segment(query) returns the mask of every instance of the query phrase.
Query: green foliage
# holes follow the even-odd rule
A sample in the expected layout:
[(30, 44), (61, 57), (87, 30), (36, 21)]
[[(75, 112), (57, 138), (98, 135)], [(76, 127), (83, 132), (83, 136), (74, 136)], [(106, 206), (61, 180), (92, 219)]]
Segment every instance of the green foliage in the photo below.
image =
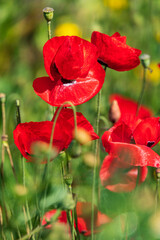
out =
[[(9, 144), (13, 157), (14, 165), (18, 181), (15, 180), (7, 153), (5, 156), (4, 173), (0, 178), (0, 206), (3, 210), (0, 214), (0, 225), (4, 227), (0, 231), (0, 238), (5, 240), (12, 239), (19, 239), (40, 224), (40, 220), (45, 212), (52, 209), (73, 209), (76, 203), (66, 187), (64, 190), (61, 169), (62, 158), (60, 155), (50, 163), (47, 172), (47, 176), (44, 180), (45, 164), (26, 163), (21, 157), (13, 142), (13, 131), (16, 125), (16, 99), (20, 99), (22, 122), (33, 121), (40, 121), (53, 118), (47, 111), (48, 105), (36, 96), (32, 88), (32, 83), (35, 78), (46, 75), (43, 62), (42, 48), (47, 39), (47, 29), (46, 22), (43, 17), (42, 9), (47, 6), (53, 7), (55, 11), (52, 24), (53, 36), (59, 24), (66, 22), (76, 23), (82, 32), (82, 37), (89, 40), (94, 29), (110, 35), (117, 31), (127, 36), (127, 44), (139, 49), (143, 52), (151, 55), (151, 62), (160, 63), (160, 35), (159, 24), (160, 0), (130, 0), (127, 9), (115, 10), (103, 5), (103, 0), (82, 0), (36, 1), (2, 0), (0, 4), (0, 77), (0, 92), (6, 93), (6, 111), (7, 123), (6, 130), (9, 137)], [(146, 183), (147, 187), (144, 192), (140, 189), (132, 193), (115, 193), (101, 187), (101, 196), (99, 204), (99, 209), (113, 220), (103, 228), (101, 233), (96, 236), (98, 240), (110, 239), (114, 240), (127, 239), (144, 240), (160, 239), (160, 233), (156, 227), (154, 211), (155, 203), (154, 195), (155, 185), (153, 178), (153, 169), (149, 169), (149, 175)], [(101, 121), (101, 135), (110, 125), (108, 119), (109, 95), (113, 93), (119, 93), (137, 100), (141, 89), (141, 65), (137, 69), (127, 72), (118, 72), (107, 69), (106, 78), (102, 92), (102, 102), (101, 113), (106, 119)], [(93, 146), (82, 148), (82, 155), (72, 161), (73, 187), (73, 192), (78, 195), (78, 200), (91, 201), (92, 175), (93, 169), (85, 164), (83, 160), (83, 153), (90, 151)], [(143, 100), (144, 104), (152, 109), (156, 116), (160, 115), (159, 97), (160, 85), (160, 75), (156, 83), (149, 78), (148, 79)], [(39, 232), (29, 239), (62, 239), (68, 239), (68, 235), (63, 232), (64, 228), (57, 225), (54, 230), (42, 229), (41, 235)], [(81, 106), (77, 106), (77, 111), (81, 111), (91, 124), (95, 124), (95, 97)], [(2, 116), (0, 110), (0, 134), (2, 131)], [(160, 154), (159, 144), (153, 149)], [(101, 152), (101, 162), (106, 154)], [(160, 223), (160, 216), (156, 221)], [(87, 239), (82, 235), (80, 239)], [(95, 185), (98, 189), (98, 180)]]

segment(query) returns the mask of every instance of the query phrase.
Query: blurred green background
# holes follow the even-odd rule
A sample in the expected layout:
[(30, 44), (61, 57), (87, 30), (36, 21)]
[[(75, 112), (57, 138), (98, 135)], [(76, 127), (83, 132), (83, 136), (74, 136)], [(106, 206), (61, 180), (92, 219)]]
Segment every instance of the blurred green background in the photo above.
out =
[[(48, 111), (48, 104), (36, 95), (33, 90), (32, 85), (35, 78), (47, 75), (44, 68), (42, 49), (48, 37), (47, 30), (47, 25), (42, 12), (43, 8), (48, 7), (54, 8), (54, 18), (52, 22), (52, 35), (77, 35), (89, 41), (93, 30), (99, 31), (111, 35), (117, 31), (122, 35), (127, 36), (127, 44), (133, 47), (140, 49), (151, 56), (151, 63), (152, 73), (148, 72), (145, 93), (143, 99), (143, 104), (151, 108), (155, 116), (160, 116), (160, 103), (159, 99), (160, 81), (160, 69), (157, 64), (160, 63), (160, 0), (55, 0), (33, 0), (1, 0), (0, 5), (0, 93), (6, 93), (6, 103), (7, 131), (14, 161), (20, 161), (20, 155), (13, 144), (13, 130), (16, 125), (16, 113), (15, 100), (20, 99), (21, 107), (22, 122), (35, 121), (42, 121), (49, 118)], [(142, 66), (140, 65), (136, 69), (126, 72), (118, 72), (111, 69), (107, 69), (105, 82), (102, 91), (102, 98), (101, 115), (108, 117), (109, 104), (108, 99), (110, 94), (117, 93), (138, 100), (142, 84)], [(127, 195), (111, 193), (107, 199), (108, 191), (104, 188), (101, 201), (103, 205), (108, 207), (103, 209), (108, 214), (113, 211), (115, 215), (124, 211), (128, 203), (132, 205), (128, 200)], [(94, 127), (96, 112), (96, 96), (88, 102), (77, 107), (91, 123)], [(83, 182), (83, 185), (92, 183), (92, 169), (85, 166), (80, 163), (81, 171), (79, 171), (79, 166), (75, 166), (75, 175), (80, 175), (78, 180)], [(142, 225), (144, 227), (145, 239), (152, 239), (147, 230), (145, 219), (147, 215), (141, 214), (142, 208), (138, 214), (141, 216), (139, 223), (134, 219), (134, 215), (130, 214), (129, 219), (139, 225), (139, 232)], [(106, 239), (106, 235), (113, 240), (113, 236), (109, 235), (117, 226), (116, 220), (110, 229), (100, 235), (100, 239)], [(34, 187), (34, 178), (30, 179), (35, 174), (28, 174), (32, 171), (28, 167), (27, 180), (29, 185)], [(86, 188), (86, 193), (82, 187), (83, 195), (90, 196), (90, 188)], [(0, 136), (2, 131), (2, 119), (0, 110)], [(8, 167), (7, 175), (11, 176), (12, 172)], [(155, 182), (151, 183), (149, 178), (148, 183), (155, 187)], [(103, 161), (105, 153), (101, 153)], [(101, 135), (104, 131), (102, 124)], [(11, 200), (12, 196), (8, 195), (8, 199)], [(141, 240), (143, 238), (140, 237), (135, 239)], [(159, 152), (159, 146), (155, 148)], [(109, 207), (111, 203), (111, 211)], [(160, 231), (157, 235), (160, 236)], [(31, 167), (28, 163), (27, 166)], [(78, 160), (75, 164), (78, 164)], [(120, 239), (115, 237), (114, 239)]]
[[(47, 40), (47, 25), (42, 13), (44, 7), (49, 6), (54, 8), (54, 18), (52, 22), (52, 35), (77, 35), (85, 39), (90, 40), (92, 31), (96, 30), (111, 35), (117, 31), (123, 35), (127, 35), (127, 44), (131, 46), (142, 50), (142, 53), (147, 53), (151, 55), (151, 67), (153, 70), (153, 74), (148, 73), (147, 83), (143, 103), (152, 109), (156, 116), (160, 113), (159, 98), (160, 70), (157, 65), (160, 60), (160, 24), (160, 0), (61, 0), (53, 1), (48, 0), (42, 1), (36, 0), (32, 1), (28, 0), (7, 0), (9, 1), (1, 0), (0, 7), (0, 92), (4, 92), (7, 96), (7, 112), (8, 130), (10, 134), (15, 126), (15, 99), (20, 99), (21, 103), (22, 121), (38, 121), (45, 120), (47, 116), (47, 104), (34, 93), (32, 86), (33, 81), (36, 77), (47, 76), (44, 68), (42, 50), (44, 44)], [(124, 72), (119, 72), (109, 69), (107, 71), (105, 83), (102, 92), (102, 106), (101, 110), (102, 114), (107, 117), (108, 107), (109, 107), (108, 98), (110, 93), (119, 93), (137, 100), (139, 95), (142, 83), (141, 76), (142, 67), (140, 66), (132, 71)], [(81, 111), (94, 125), (95, 106), (96, 96), (88, 102), (76, 108)]]

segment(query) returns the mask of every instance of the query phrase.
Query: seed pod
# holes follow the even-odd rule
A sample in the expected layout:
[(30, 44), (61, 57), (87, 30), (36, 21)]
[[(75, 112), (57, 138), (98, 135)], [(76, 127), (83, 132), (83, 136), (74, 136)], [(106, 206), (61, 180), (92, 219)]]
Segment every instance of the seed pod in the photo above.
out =
[(68, 149), (67, 150), (68, 153), (71, 158), (76, 158), (80, 156), (82, 151), (80, 143), (79, 143), (74, 139), (73, 139)]

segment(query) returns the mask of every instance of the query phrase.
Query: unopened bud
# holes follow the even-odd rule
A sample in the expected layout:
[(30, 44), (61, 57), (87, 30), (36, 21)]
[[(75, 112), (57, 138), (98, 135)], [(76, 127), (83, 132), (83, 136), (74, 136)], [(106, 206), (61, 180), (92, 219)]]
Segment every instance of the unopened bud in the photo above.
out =
[(68, 149), (67, 150), (68, 153), (71, 158), (76, 158), (80, 156), (81, 155), (81, 151), (82, 151), (80, 143), (78, 142), (74, 139), (73, 139)]
[(18, 196), (25, 196), (26, 195), (28, 191), (26, 187), (22, 185), (19, 185), (19, 184), (15, 186), (15, 191)]
[(4, 93), (0, 93), (0, 98), (5, 98), (5, 94)]
[(94, 167), (95, 166), (95, 162), (97, 167), (98, 165), (98, 164), (96, 160), (95, 159), (95, 155), (93, 153), (87, 152), (89, 153), (84, 154), (83, 159), (85, 164), (90, 167)]
[(45, 18), (47, 22), (51, 21), (53, 18), (54, 13), (54, 9), (49, 7), (47, 7), (43, 9), (43, 13)]
[(92, 140), (90, 135), (85, 129), (81, 128), (77, 128), (77, 132), (75, 136), (75, 138), (79, 143), (83, 145), (91, 141)]
[(157, 168), (156, 171), (156, 177), (159, 181), (160, 177), (160, 168)]
[(0, 98), (2, 103), (5, 103), (6, 99), (6, 95), (4, 93), (0, 93)]
[(150, 64), (150, 55), (146, 54), (142, 54), (141, 56), (140, 54), (140, 59), (142, 64), (144, 68), (148, 68)]
[(115, 123), (120, 119), (121, 115), (120, 109), (118, 104), (117, 100), (113, 100), (110, 107), (109, 114), (109, 120), (113, 123)]
[(64, 176), (64, 180), (67, 185), (71, 185), (73, 181), (73, 176), (70, 174), (68, 174)]

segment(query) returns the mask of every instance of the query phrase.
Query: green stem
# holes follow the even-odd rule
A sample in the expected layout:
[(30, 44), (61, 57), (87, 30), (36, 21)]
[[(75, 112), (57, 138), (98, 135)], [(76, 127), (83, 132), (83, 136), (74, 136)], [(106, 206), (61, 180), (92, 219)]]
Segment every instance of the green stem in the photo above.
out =
[(47, 23), (48, 35), (48, 39), (51, 39), (52, 38), (51, 29), (51, 21), (48, 21)]
[(55, 128), (57, 120), (62, 109), (65, 105), (70, 105), (72, 108), (74, 116), (74, 121), (75, 131), (75, 135), (77, 135), (77, 124), (76, 109), (75, 107), (71, 102), (67, 101), (65, 102), (64, 102), (58, 110), (56, 115), (55, 118), (53, 125), (50, 139), (49, 152), (48, 159), (47, 163), (49, 163), (51, 155), (52, 143), (53, 143), (54, 133)]
[[(55, 128), (57, 120), (62, 109), (65, 105), (69, 106), (68, 105), (72, 107), (74, 116), (74, 121), (75, 131), (75, 135), (77, 135), (77, 124), (76, 109), (74, 105), (73, 106), (72, 102), (67, 101), (65, 102), (64, 102), (58, 110), (55, 117), (52, 128), (50, 139), (49, 150), (47, 162), (45, 166), (44, 172), (43, 176), (42, 181), (44, 184), (48, 171), (48, 166), (50, 161), (51, 155), (52, 146), (54, 137)], [(44, 193), (44, 200), (42, 214), (43, 216), (44, 210), (46, 195), (48, 187), (48, 183), (47, 182), (46, 187)]]
[(141, 106), (144, 93), (146, 82), (146, 78), (147, 68), (143, 67), (143, 79), (142, 86), (138, 101), (136, 115), (137, 117), (140, 107)]
[(160, 168), (157, 168), (156, 171), (156, 197), (155, 202), (156, 200), (155, 209), (156, 211), (157, 209), (157, 208), (159, 201), (159, 190), (160, 176)]
[(75, 240), (75, 234), (74, 221), (74, 210), (72, 210), (72, 240)]
[[(99, 157), (99, 144), (100, 140), (98, 139), (95, 144), (96, 144), (95, 149), (95, 158), (94, 162), (93, 177), (92, 194), (92, 206), (91, 223), (91, 240), (95, 239), (94, 238), (94, 207), (95, 195), (95, 191), (96, 175), (96, 169)], [(100, 114), (100, 110), (101, 94), (101, 89), (98, 94), (97, 101), (97, 113), (96, 126), (95, 130), (98, 135), (99, 135), (99, 126)]]
[(76, 208), (77, 203), (77, 199), (75, 196), (75, 202), (76, 202), (74, 210), (75, 222), (77, 235), (77, 240), (80, 240), (80, 236), (78, 228), (78, 222)]
[(17, 126), (20, 122), (21, 124), (21, 120), (20, 107), (20, 101), (18, 100), (16, 100), (16, 114)]
[(2, 116), (2, 138), (1, 136), (2, 140), (2, 150), (1, 154), (2, 154), (1, 158), (2, 156), (1, 161), (1, 171), (2, 181), (3, 179), (3, 171), (5, 159), (5, 143), (4, 139), (5, 141), (6, 127), (6, 122), (5, 107), (5, 94), (1, 99)]

